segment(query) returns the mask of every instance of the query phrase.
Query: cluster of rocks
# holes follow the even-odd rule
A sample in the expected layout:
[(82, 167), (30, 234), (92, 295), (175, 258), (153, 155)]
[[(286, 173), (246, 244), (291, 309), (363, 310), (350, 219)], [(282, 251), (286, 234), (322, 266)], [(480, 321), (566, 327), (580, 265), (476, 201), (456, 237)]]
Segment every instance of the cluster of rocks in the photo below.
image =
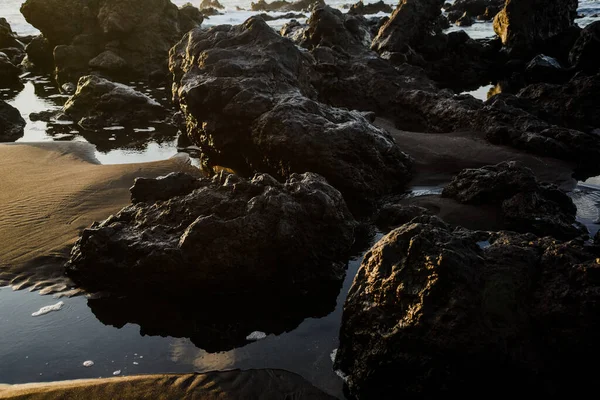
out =
[(18, 88), (22, 86), (20, 79), (21, 71), (18, 66), (24, 56), (24, 44), (12, 30), (10, 25), (5, 18), (0, 18), (0, 88)]

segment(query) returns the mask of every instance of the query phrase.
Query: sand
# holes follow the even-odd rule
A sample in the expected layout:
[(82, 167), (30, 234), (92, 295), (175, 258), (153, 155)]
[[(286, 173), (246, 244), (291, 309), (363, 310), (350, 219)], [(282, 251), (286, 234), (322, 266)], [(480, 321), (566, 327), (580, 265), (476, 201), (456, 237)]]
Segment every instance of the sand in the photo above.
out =
[(313, 386), (296, 374), (280, 370), (264, 369), (260, 370), (216, 372), (202, 374), (170, 375), (155, 375), (79, 380), (59, 382), (16, 385), (0, 385), (0, 399), (20, 399), (41, 400), (72, 399), (93, 400), (118, 399), (122, 400), (145, 399), (168, 399), (227, 400), (250, 399), (273, 400), (289, 399), (306, 400), (334, 400), (335, 398), (326, 394)]
[(70, 283), (63, 273), (62, 265), (82, 230), (96, 221), (102, 220), (130, 203), (129, 189), (137, 176), (154, 177), (181, 170), (199, 174), (198, 170), (189, 164), (189, 158), (177, 157), (164, 161), (138, 164), (100, 165), (94, 157), (94, 148), (91, 144), (74, 142), (49, 142), (30, 144), (0, 144), (0, 273), (0, 286), (9, 284), (16, 289), (22, 288), (43, 289), (44, 293), (60, 292), (69, 288)]

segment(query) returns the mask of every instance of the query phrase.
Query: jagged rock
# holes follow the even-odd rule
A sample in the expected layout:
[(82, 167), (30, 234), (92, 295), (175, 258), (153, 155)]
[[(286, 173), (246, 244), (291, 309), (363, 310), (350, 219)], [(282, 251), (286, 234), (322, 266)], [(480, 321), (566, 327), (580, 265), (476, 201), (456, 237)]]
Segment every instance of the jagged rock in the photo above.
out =
[[(186, 115), (188, 134), (216, 164), (230, 167), (236, 170), (264, 171), (283, 178), (294, 172), (312, 171), (321, 174), (335, 187), (354, 200), (368, 202), (382, 194), (403, 186), (408, 181), (411, 162), (386, 132), (373, 126), (358, 112), (335, 108), (316, 101), (317, 94), (312, 84), (315, 76), (314, 61), (310, 55), (300, 50), (289, 40), (281, 37), (261, 19), (255, 17), (238, 26), (221, 26), (208, 29), (190, 31), (171, 52), (170, 66), (174, 76), (174, 95)], [(190, 60), (205, 60), (199, 65)]]
[(556, 59), (540, 54), (531, 60), (526, 66), (525, 73), (528, 81), (534, 83), (538, 82), (559, 83), (565, 82), (569, 78), (570, 72), (564, 69)]
[(5, 18), (0, 18), (0, 49), (9, 48), (13, 47), (18, 48), (22, 50), (24, 48), (23, 44), (18, 40), (17, 35), (13, 32), (11, 27)]
[(20, 79), (21, 72), (19, 68), (14, 65), (6, 54), (0, 51), (0, 88), (11, 88), (18, 87), (22, 86)]
[(391, 5), (384, 3), (383, 0), (373, 3), (368, 3), (366, 4), (361, 0), (350, 7), (348, 14), (359, 15), (377, 14), (381, 12), (386, 13), (392, 13), (393, 9)]
[(514, 57), (520, 57), (525, 56), (538, 49), (548, 41), (573, 27), (579, 0), (534, 0), (530, 1), (514, 0), (507, 0), (504, 8), (494, 19), (494, 30), (501, 39), (507, 51)]
[(431, 215), (431, 212), (427, 209), (419, 206), (411, 205), (407, 205), (391, 203), (392, 204), (385, 204), (380, 210), (375, 221), (378, 227), (387, 231), (410, 222), (412, 220), (417, 217), (424, 215)]
[(210, 8), (221, 9), (221, 10), (225, 8), (218, 0), (202, 0), (202, 1), (199, 8), (202, 10), (205, 9)]
[[(180, 39), (185, 30), (199, 24), (202, 20), (194, 20), (187, 7), (181, 11), (168, 0), (148, 0), (141, 2), (134, 0), (98, 0), (91, 2), (83, 0), (28, 0), (22, 5), (21, 10), (27, 21), (40, 30), (54, 50), (54, 58), (58, 83), (72, 82), (89, 72), (89, 61), (108, 50), (126, 61), (128, 74), (137, 77), (146, 78), (157, 71), (167, 72), (167, 58), (169, 49)], [(198, 12), (195, 17), (202, 18)]]
[[(198, 8), (189, 3), (187, 3), (179, 9), (179, 17), (180, 31), (183, 33), (195, 28), (201, 25), (204, 20), (204, 12)], [(219, 1), (215, 0), (216, 4)]]
[(0, 99), (0, 141), (5, 142), (11, 142), (21, 138), (24, 134), (24, 128), (26, 124), (19, 111), (4, 101)]
[(456, 0), (455, 2), (444, 9), (449, 13), (458, 13), (459, 16), (466, 13), (470, 16), (474, 17), (482, 15), (486, 15), (481, 19), (490, 20), (503, 8), (505, 0)]
[(33, 38), (30, 43), (26, 46), (25, 51), (27, 55), (27, 63), (32, 69), (36, 68), (42, 71), (49, 72), (54, 69), (54, 59), (53, 48), (48, 41), (48, 40), (41, 35), (40, 35)]
[(305, 31), (308, 27), (308, 24), (303, 24), (296, 20), (293, 20), (285, 24), (284, 24), (280, 30), (280, 34), (296, 43), (302, 42), (301, 41)]
[[(348, 210), (341, 194), (317, 174), (307, 173), (300, 175), (294, 174), (283, 184), (268, 175), (260, 174), (249, 180), (228, 174), (217, 175), (212, 179), (202, 178), (195, 184), (181, 184), (181, 178), (171, 177), (154, 183), (155, 190), (149, 189), (153, 182), (143, 181), (143, 189), (132, 188), (137, 202), (85, 231), (74, 247), (66, 267), (68, 275), (88, 289), (130, 294), (134, 292), (149, 294), (157, 291), (179, 297), (192, 296), (196, 293), (262, 292), (266, 289), (285, 292), (303, 293), (322, 282), (340, 281), (344, 274), (346, 258), (354, 239), (354, 219)], [(159, 190), (180, 194), (165, 201), (155, 201)]]
[(406, 52), (406, 47), (412, 45), (423, 37), (429, 32), (441, 13), (441, 9), (443, 4), (443, 0), (401, 0), (387, 23), (381, 29), (373, 41), (372, 48), (379, 53), (386, 51), (391, 52)]
[(596, 129), (600, 129), (600, 103), (598, 99), (600, 91), (600, 74), (590, 76), (578, 75), (563, 85), (549, 84), (544, 83), (527, 86), (518, 93), (518, 97), (526, 100), (528, 105), (535, 111), (536, 115), (545, 120), (557, 125), (579, 130), (590, 133)]
[(133, 187), (130, 188), (132, 203), (166, 201), (173, 197), (184, 196), (201, 187), (202, 182), (195, 177), (189, 174), (181, 172), (174, 172), (165, 176), (154, 179), (144, 178), (137, 178)]
[(587, 233), (584, 227), (576, 222), (577, 209), (569, 197), (554, 185), (538, 182), (533, 172), (529, 169), (515, 162), (505, 162), (492, 166), (488, 166), (476, 169), (466, 169), (455, 176), (442, 192), (442, 197), (451, 198), (463, 204), (482, 205), (491, 205), (499, 208), (503, 226), (508, 229), (523, 233), (533, 233), (539, 236), (551, 236), (561, 239), (572, 239)]
[(600, 54), (600, 21), (596, 21), (582, 30), (580, 36), (575, 43), (569, 54), (569, 62), (578, 70), (584, 71), (588, 73), (596, 73), (600, 72), (600, 57), (597, 56)]
[(148, 121), (165, 119), (168, 113), (161, 105), (146, 95), (136, 91), (130, 87), (123, 84), (112, 82), (97, 76), (85, 76), (80, 79), (75, 94), (67, 100), (62, 110), (64, 114), (78, 121), (79, 125), (88, 130), (98, 130), (102, 128), (117, 125), (129, 126), (139, 123), (147, 123)]
[(345, 303), (335, 366), (345, 375), (349, 398), (354, 399), (434, 398), (457, 395), (472, 398), (494, 387), (494, 396), (503, 397), (513, 394), (540, 396), (584, 395), (594, 388), (593, 372), (588, 366), (600, 355), (597, 334), (600, 324), (599, 248), (586, 246), (582, 241), (561, 242), (551, 238), (542, 238), (509, 232), (472, 232), (460, 228), (453, 230), (436, 217), (421, 217), (393, 231), (379, 241), (365, 256)]
[[(290, 13), (273, 16), (272, 16), (268, 14), (264, 13), (262, 14), (258, 14), (257, 16), (268, 22), (268, 21), (272, 21), (280, 19), (297, 19), (295, 18), (303, 19), (307, 18), (306, 15), (299, 13)], [(286, 36), (283, 33), (282, 36)]]
[(128, 65), (126, 61), (113, 52), (109, 50), (107, 50), (89, 61), (89, 67), (93, 70), (98, 70), (109, 73), (118, 74), (126, 69)]
[(455, 24), (458, 26), (465, 27), (472, 26), (474, 22), (473, 17), (472, 19), (471, 15), (466, 12), (465, 12), (461, 17), (456, 20)]
[(264, 0), (258, 0), (256, 3), (252, 2), (251, 5), (251, 11), (265, 11), (269, 12), (273, 11), (280, 12), (308, 12), (312, 10), (314, 6), (325, 6), (325, 0), (299, 0), (295, 2), (289, 2), (285, 0), (275, 0), (269, 4)]

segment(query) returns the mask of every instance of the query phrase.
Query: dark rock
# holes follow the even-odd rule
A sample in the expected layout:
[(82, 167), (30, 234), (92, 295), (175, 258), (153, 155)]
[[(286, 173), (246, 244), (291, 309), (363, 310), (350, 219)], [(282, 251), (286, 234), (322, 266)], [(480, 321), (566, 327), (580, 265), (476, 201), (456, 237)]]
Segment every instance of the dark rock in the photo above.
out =
[[(310, 55), (300, 50), (289, 40), (281, 37), (260, 18), (251, 18), (241, 26), (223, 26), (189, 32), (171, 52), (170, 66), (174, 76), (174, 95), (186, 115), (188, 134), (216, 164), (239, 170), (262, 171), (284, 178), (295, 172), (311, 171), (321, 174), (335, 187), (356, 201), (370, 201), (382, 194), (403, 186), (409, 179), (410, 159), (401, 151), (388, 133), (373, 126), (358, 112), (335, 108), (316, 101), (317, 94), (312, 84), (315, 78), (314, 61)], [(193, 59), (205, 60), (199, 65), (189, 61)]]
[(5, 18), (0, 18), (0, 49), (9, 48), (13, 47), (18, 48), (22, 50), (24, 46), (13, 31), (10, 25)]
[(207, 18), (211, 16), (222, 15), (224, 14), (215, 8), (209, 7), (210, 8), (205, 8), (201, 10), (201, 12), (204, 18)]
[(458, 26), (465, 27), (472, 26), (474, 22), (473, 18), (466, 12), (465, 12), (460, 18), (456, 20), (455, 24)]
[(571, 199), (554, 185), (538, 182), (531, 170), (515, 162), (505, 162), (492, 166), (488, 166), (477, 169), (467, 169), (458, 174), (443, 190), (442, 197), (451, 198), (463, 204), (482, 205), (493, 205), (500, 209), (505, 228), (523, 233), (533, 233), (540, 236), (548, 235), (561, 239), (571, 239), (587, 233), (584, 227), (576, 222), (576, 208)]
[(301, 0), (294, 2), (289, 2), (285, 0), (275, 0), (269, 4), (264, 0), (258, 0), (256, 3), (252, 2), (251, 5), (251, 11), (265, 11), (269, 12), (273, 11), (282, 12), (308, 12), (312, 10), (314, 6), (325, 6), (325, 0)]
[(494, 18), (494, 30), (502, 40), (506, 50), (514, 57), (526, 56), (537, 49), (550, 39), (573, 27), (579, 0), (535, 0), (529, 1), (507, 0), (504, 9)]
[[(280, 19), (290, 19), (303, 18), (301, 19), (307, 18), (306, 15), (298, 13), (293, 13), (281, 14), (276, 16), (272, 16), (268, 14), (265, 13), (256, 15), (266, 21), (272, 21)], [(282, 36), (286, 36), (283, 33)]]
[[(189, 3), (187, 3), (179, 9), (179, 20), (180, 30), (182, 33), (190, 30), (196, 28), (201, 25), (204, 20), (204, 13), (198, 8)], [(214, 1), (218, 4), (218, 0)]]
[(41, 35), (37, 36), (26, 46), (25, 51), (27, 55), (27, 61), (31, 64), (31, 68), (36, 68), (42, 71), (49, 72), (54, 69), (54, 59), (53, 48), (48, 41), (48, 40)]
[[(266, 289), (286, 292), (301, 293), (322, 282), (340, 282), (344, 273), (344, 261), (353, 242), (354, 219), (348, 210), (341, 194), (317, 174), (307, 173), (302, 175), (294, 174), (283, 184), (266, 174), (256, 175), (251, 181), (230, 174), (220, 174), (211, 179), (199, 179), (197, 184), (181, 184), (182, 178), (173, 177), (155, 184), (155, 188), (183, 194), (165, 201), (143, 202), (156, 197), (146, 189), (152, 184), (142, 180), (143, 188), (137, 190), (135, 182), (132, 191), (138, 202), (84, 231), (73, 249), (66, 271), (75, 281), (87, 288), (118, 293), (135, 293), (152, 294), (157, 291), (178, 297), (204, 293), (261, 292)], [(195, 186), (196, 190), (184, 195)]]
[[(496, 14), (504, 5), (504, 0), (456, 0), (455, 2), (445, 9), (449, 13), (456, 12), (462, 15), (466, 13), (471, 16), (477, 16), (485, 14), (487, 12), (491, 12), (495, 9), (497, 9)], [(490, 19), (491, 19), (495, 16), (492, 15)]]
[(25, 56), (25, 54), (22, 48), (19, 48), (11, 47), (9, 48), (4, 48), (0, 50), (0, 52), (4, 53), (9, 59), (12, 64), (16, 66), (20, 66)]
[(600, 245), (600, 231), (598, 231), (594, 237), (594, 242), (596, 245)]
[(412, 46), (429, 32), (441, 13), (441, 8), (443, 4), (443, 0), (401, 0), (387, 23), (382, 27), (377, 36), (373, 41), (372, 48), (379, 53), (386, 51), (393, 52), (405, 52), (407, 46)]
[(598, 73), (600, 70), (600, 57), (597, 56), (600, 54), (600, 21), (596, 21), (583, 29), (579, 37), (570, 52), (569, 57), (570, 63), (578, 70), (584, 71), (588, 73)]
[(412, 220), (417, 217), (424, 215), (431, 215), (431, 212), (427, 209), (419, 206), (396, 204), (392, 203), (390, 204), (385, 204), (379, 212), (375, 221), (378, 227), (387, 231), (410, 222)]
[(199, 8), (202, 10), (208, 8), (213, 8), (222, 10), (226, 8), (217, 0), (202, 0), (202, 1)]
[(101, 53), (97, 56), (91, 60), (90, 60), (88, 64), (91, 69), (101, 71), (109, 74), (110, 75), (117, 75), (125, 72), (128, 66), (127, 62), (122, 58), (113, 52), (108, 50)]
[(486, 9), (483, 14), (481, 14), (477, 15), (477, 19), (483, 21), (492, 21), (495, 17), (502, 9), (504, 5), (504, 1), (500, 1), (500, 4), (497, 6), (488, 6)]
[(385, 3), (381, 0), (374, 3), (368, 3), (366, 4), (362, 1), (357, 2), (350, 7), (348, 14), (357, 15), (361, 15), (376, 14), (381, 12), (386, 13), (392, 13), (393, 9), (391, 5)]
[(167, 112), (161, 105), (146, 95), (136, 91), (130, 87), (119, 83), (115, 83), (97, 76), (86, 76), (79, 79), (77, 90), (73, 96), (66, 102), (63, 108), (63, 112), (70, 117), (78, 121), (79, 125), (89, 130), (98, 130), (102, 128), (117, 125), (130, 126), (134, 124), (145, 123), (154, 120), (162, 120), (166, 118)]
[(14, 65), (6, 54), (0, 51), (0, 88), (16, 88), (22, 86), (20, 79), (21, 72), (19, 68)]
[(590, 133), (596, 129), (600, 128), (600, 103), (599, 99), (600, 87), (600, 75), (596, 74), (592, 76), (586, 76), (578, 75), (565, 84), (561, 85), (551, 84), (538, 84), (527, 86), (518, 93), (518, 97), (526, 100), (530, 107), (535, 110), (536, 115), (545, 120), (557, 125), (579, 130)]
[(148, 0), (141, 2), (134, 0), (97, 0), (90, 2), (82, 0), (28, 0), (22, 5), (21, 10), (27, 21), (40, 30), (53, 49), (57, 80), (61, 83), (75, 81), (80, 77), (89, 73), (89, 61), (108, 50), (126, 61), (128, 74), (124, 77), (147, 78), (153, 71), (162, 70), (166, 72), (168, 51), (181, 37), (185, 30), (197, 25), (201, 20), (201, 15), (197, 13), (191, 15), (186, 7), (182, 12), (168, 0)]
[(450, 23), (456, 23), (460, 17), (466, 14), (460, 11), (451, 11), (450, 13), (449, 11), (447, 18)]
[(19, 111), (4, 101), (0, 99), (0, 141), (5, 142), (11, 142), (21, 138), (24, 134), (24, 128), (26, 124)]
[(567, 81), (573, 73), (564, 69), (556, 59), (541, 54), (538, 55), (529, 62), (526, 67), (525, 74), (528, 82), (535, 83), (539, 82), (560, 83)]
[(62, 94), (74, 95), (77, 89), (77, 85), (74, 84), (69, 82), (62, 85), (60, 89)]
[(154, 179), (144, 178), (136, 178), (134, 186), (130, 189), (132, 203), (165, 201), (177, 196), (184, 196), (201, 187), (201, 181), (195, 177), (186, 173), (178, 172), (174, 172), (165, 176)]
[(284, 24), (280, 30), (280, 34), (296, 43), (300, 43), (305, 32), (308, 27), (308, 24), (303, 24), (296, 20), (293, 20), (285, 24)]

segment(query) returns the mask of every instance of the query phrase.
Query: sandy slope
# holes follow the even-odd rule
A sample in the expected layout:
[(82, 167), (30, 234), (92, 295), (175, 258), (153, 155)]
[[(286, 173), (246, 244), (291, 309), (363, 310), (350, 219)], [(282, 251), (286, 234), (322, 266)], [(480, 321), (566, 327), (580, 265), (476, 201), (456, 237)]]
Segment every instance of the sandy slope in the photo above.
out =
[(163, 175), (175, 170), (185, 170), (198, 173), (185, 159), (178, 157), (165, 161), (139, 164), (101, 165), (93, 158), (93, 147), (87, 143), (69, 142), (0, 145), (0, 286), (9, 283), (16, 287), (36, 286), (51, 291), (63, 290), (65, 282), (60, 265), (80, 232), (94, 221), (104, 219), (129, 203), (129, 188), (137, 176), (153, 177)]

